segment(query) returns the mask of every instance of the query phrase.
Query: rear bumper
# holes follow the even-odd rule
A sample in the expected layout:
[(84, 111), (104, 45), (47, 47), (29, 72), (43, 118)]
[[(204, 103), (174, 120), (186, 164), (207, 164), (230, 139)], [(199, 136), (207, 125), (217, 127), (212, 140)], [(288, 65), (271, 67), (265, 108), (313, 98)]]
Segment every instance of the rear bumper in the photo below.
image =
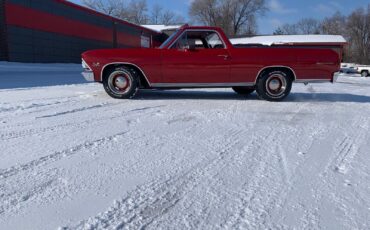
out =
[(81, 73), (83, 77), (84, 77), (86, 81), (92, 82), (95, 81), (94, 78), (94, 73), (91, 71), (85, 71)]
[(339, 75), (340, 74), (336, 73), (335, 74), (334, 73), (331, 81), (332, 83), (336, 83), (338, 81)]

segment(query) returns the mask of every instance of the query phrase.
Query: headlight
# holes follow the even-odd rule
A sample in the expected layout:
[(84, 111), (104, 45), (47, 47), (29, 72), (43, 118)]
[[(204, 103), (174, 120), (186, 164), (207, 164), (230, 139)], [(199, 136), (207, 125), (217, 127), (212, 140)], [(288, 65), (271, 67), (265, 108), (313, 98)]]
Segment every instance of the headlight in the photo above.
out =
[(92, 71), (92, 70), (82, 58), (82, 68), (87, 71)]

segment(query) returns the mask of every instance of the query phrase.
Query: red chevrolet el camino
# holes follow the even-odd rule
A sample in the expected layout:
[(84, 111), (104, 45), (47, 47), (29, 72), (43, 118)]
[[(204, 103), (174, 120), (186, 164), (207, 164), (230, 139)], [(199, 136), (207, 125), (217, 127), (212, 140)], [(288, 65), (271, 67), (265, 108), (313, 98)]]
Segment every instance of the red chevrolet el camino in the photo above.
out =
[(203, 27), (183, 26), (165, 41), (159, 48), (117, 49), (96, 50), (88, 51), (82, 54), (83, 66), (84, 70), (83, 75), (88, 81), (102, 82), (105, 90), (112, 97), (122, 99), (132, 98), (139, 89), (209, 88), (222, 87), (229, 87), (239, 94), (247, 95), (255, 91), (260, 98), (271, 101), (280, 101), (290, 94), (293, 82), (335, 82), (334, 72), (339, 71), (345, 42), (305, 43), (287, 43), (267, 45), (257, 44), (233, 45), (221, 29), (213, 27)]

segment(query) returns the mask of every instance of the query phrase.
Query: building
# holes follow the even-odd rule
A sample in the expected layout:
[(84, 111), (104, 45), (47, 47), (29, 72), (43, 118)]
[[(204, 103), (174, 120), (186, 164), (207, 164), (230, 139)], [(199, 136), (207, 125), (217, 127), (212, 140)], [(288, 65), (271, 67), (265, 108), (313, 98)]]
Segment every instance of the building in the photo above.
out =
[(52, 63), (75, 63), (80, 62), (80, 56), (82, 52), (93, 49), (110, 48), (151, 47), (158, 46), (166, 39), (166, 35), (159, 32), (102, 14), (92, 10), (72, 3), (64, 0), (0, 0), (0, 60), (4, 61), (21, 62)]

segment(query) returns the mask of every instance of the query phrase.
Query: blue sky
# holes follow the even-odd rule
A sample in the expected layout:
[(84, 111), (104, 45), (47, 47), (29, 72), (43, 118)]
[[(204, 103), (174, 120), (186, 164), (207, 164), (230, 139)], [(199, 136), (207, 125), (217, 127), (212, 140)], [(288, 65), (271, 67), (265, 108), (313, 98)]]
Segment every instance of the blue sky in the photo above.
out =
[[(293, 0), (266, 0), (269, 11), (266, 12), (264, 16), (261, 16), (258, 22), (260, 34), (271, 34), (276, 27), (285, 23), (293, 23), (303, 18), (311, 17), (321, 19), (331, 15), (337, 11), (347, 14), (360, 7), (366, 7), (370, 2), (370, 0)], [(160, 4), (165, 8), (173, 10), (187, 18), (188, 10), (192, 0), (147, 0), (149, 7), (155, 4)], [(73, 2), (80, 3), (80, 0), (70, 0)]]

